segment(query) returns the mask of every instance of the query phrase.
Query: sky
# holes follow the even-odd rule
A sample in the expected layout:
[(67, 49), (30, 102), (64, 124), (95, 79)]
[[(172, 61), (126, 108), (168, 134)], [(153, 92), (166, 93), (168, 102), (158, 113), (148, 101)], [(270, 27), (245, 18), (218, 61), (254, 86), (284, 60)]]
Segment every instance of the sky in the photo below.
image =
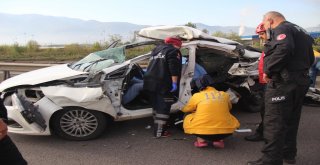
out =
[(278, 11), (284, 15), (288, 21), (292, 22), (305, 28), (310, 27), (320, 26), (320, 0), (270, 0), (266, 1), (258, 0), (160, 0), (156, 1), (152, 0), (0, 0), (0, 12), (11, 14), (38, 14), (52, 16), (59, 16), (73, 18), (78, 18), (84, 20), (94, 20), (102, 22), (127, 22), (142, 25), (181, 25), (189, 22), (196, 23), (203, 23), (212, 26), (241, 26), (256, 27), (261, 21), (264, 14), (269, 11)]

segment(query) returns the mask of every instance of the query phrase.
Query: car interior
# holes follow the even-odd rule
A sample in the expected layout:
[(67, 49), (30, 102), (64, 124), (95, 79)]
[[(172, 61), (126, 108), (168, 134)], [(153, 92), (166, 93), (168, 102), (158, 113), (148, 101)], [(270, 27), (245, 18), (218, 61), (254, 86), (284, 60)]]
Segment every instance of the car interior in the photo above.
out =
[[(143, 80), (143, 77), (144, 71), (140, 65), (136, 63), (133, 63), (132, 68), (124, 79), (122, 86), (122, 98), (127, 93), (129, 88), (132, 87), (133, 83), (135, 83), (131, 80), (136, 79)], [(146, 108), (151, 108), (151, 105), (149, 104), (147, 95), (142, 89), (141, 91), (134, 99), (129, 102), (124, 104), (122, 99), (122, 105), (127, 109), (132, 110)]]
[[(196, 54), (196, 63), (202, 66), (213, 79), (217, 83), (215, 87), (219, 90), (224, 90), (225, 92), (228, 88), (223, 82), (227, 81), (228, 75), (228, 71), (233, 64), (233, 63), (237, 61), (237, 58), (230, 55), (226, 52), (219, 50), (210, 48), (202, 47), (198, 47)], [(130, 71), (125, 78), (122, 85), (122, 96), (124, 96), (128, 90), (132, 85), (132, 79), (137, 78), (143, 80), (143, 75), (144, 71), (139, 64), (135, 63), (132, 67)], [(151, 108), (150, 104), (148, 103), (148, 99), (147, 94), (143, 91), (141, 91), (140, 94), (128, 103), (122, 105), (127, 109), (132, 110), (144, 108)], [(184, 54), (188, 54), (188, 50), (180, 50)], [(186, 59), (186, 62), (183, 62), (183, 64), (187, 64), (187, 60), (188, 60), (187, 56), (183, 55)], [(185, 67), (185, 65), (182, 66)]]

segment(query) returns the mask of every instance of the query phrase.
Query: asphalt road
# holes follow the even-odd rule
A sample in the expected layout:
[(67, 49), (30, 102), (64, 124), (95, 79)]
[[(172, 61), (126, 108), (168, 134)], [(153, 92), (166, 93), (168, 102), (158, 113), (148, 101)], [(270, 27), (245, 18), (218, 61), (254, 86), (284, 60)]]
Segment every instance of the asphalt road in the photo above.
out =
[[(151, 135), (152, 129), (147, 127), (152, 123), (152, 118), (146, 118), (132, 121), (118, 122), (110, 126), (103, 136), (95, 140), (78, 142), (76, 141), (69, 141), (61, 139), (55, 136), (31, 136), (10, 134), (10, 135), (30, 165), (210, 165), (244, 165), (249, 160), (255, 160), (261, 155), (260, 151), (263, 144), (262, 142), (247, 142), (242, 138), (251, 133), (236, 133), (225, 141), (225, 149), (220, 149), (210, 148), (200, 149), (193, 146), (194, 137), (189, 135), (185, 135), (182, 131), (175, 128), (170, 129), (173, 134), (170, 138), (153, 139)], [(310, 107), (304, 107), (301, 120), (298, 138), (298, 148), (297, 165), (320, 165), (320, 160), (319, 154), (320, 152), (320, 108)], [(235, 112), (235, 116), (240, 120), (242, 128), (249, 128), (254, 129), (260, 119), (258, 113)]]

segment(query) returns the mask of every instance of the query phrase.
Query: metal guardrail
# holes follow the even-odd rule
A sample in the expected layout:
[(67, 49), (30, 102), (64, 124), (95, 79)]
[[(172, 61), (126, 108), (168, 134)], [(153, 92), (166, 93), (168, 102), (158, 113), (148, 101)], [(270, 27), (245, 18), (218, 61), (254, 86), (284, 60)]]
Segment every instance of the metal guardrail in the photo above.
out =
[[(59, 64), (48, 64), (30, 63), (14, 63), (0, 62), (0, 82), (9, 78), (15, 75), (26, 72), (42, 68), (52, 66), (57, 65)], [(147, 62), (142, 62), (138, 64), (143, 68), (146, 68), (147, 66)]]
[(0, 62), (0, 71), (4, 72), (2, 73), (3, 75), (1, 80), (4, 80), (10, 78), (12, 74), (12, 72), (19, 73), (27, 72), (30, 71), (46, 67), (57, 65), (58, 64), (44, 64), (26, 63), (14, 63)]

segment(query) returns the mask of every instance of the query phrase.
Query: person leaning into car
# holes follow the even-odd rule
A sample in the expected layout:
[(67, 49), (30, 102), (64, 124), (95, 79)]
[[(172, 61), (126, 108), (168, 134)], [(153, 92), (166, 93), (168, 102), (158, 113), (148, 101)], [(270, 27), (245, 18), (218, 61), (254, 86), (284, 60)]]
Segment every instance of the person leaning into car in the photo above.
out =
[(204, 75), (197, 79), (192, 80), (191, 85), (199, 91), (192, 96), (189, 100), (187, 104), (182, 108), (182, 112), (186, 113), (183, 123), (184, 132), (188, 134), (196, 135), (196, 141), (194, 142), (194, 146), (200, 148), (204, 147), (208, 147), (210, 143), (216, 148), (224, 148), (224, 143), (223, 139), (227, 137), (232, 135), (233, 133), (240, 125), (239, 121), (230, 113), (232, 106), (229, 94), (225, 92), (216, 90), (213, 86), (214, 86), (214, 82), (209, 75)]
[[(262, 141), (263, 139), (263, 123), (264, 109), (264, 105), (262, 105), (260, 110), (261, 120), (261, 121), (254, 134), (245, 137), (245, 140), (250, 141)], [(261, 100), (265, 99), (264, 98), (264, 93), (266, 81), (263, 78), (263, 73), (264, 75), (263, 69), (264, 53), (265, 52), (262, 52), (258, 64), (259, 82), (262, 87), (261, 96)], [(266, 29), (264, 27), (263, 23), (261, 23), (257, 26), (256, 30), (256, 34), (258, 34), (259, 38), (263, 40), (261, 41), (265, 42), (267, 39)]]
[(18, 149), (11, 139), (7, 134), (7, 111), (3, 103), (2, 99), (0, 99), (0, 164), (3, 165), (26, 165), (27, 163), (23, 157), (22, 156)]
[(182, 43), (180, 39), (172, 37), (167, 37), (164, 41), (165, 43), (159, 45), (152, 50), (151, 57), (146, 73), (144, 75), (143, 89), (149, 94), (149, 99), (153, 109), (154, 125), (154, 136), (157, 138), (170, 136), (166, 129), (166, 124), (169, 119), (169, 115), (171, 107), (175, 100), (173, 95), (177, 95), (178, 90), (179, 78), (181, 73), (182, 63), (182, 58), (180, 50)]
[(295, 164), (297, 152), (297, 135), (303, 100), (310, 84), (310, 79), (308, 75), (308, 71), (314, 60), (314, 56), (312, 47), (313, 39), (308, 35), (304, 29), (292, 23), (288, 22), (282, 14), (274, 11), (270, 11), (263, 16), (263, 23), (270, 37), (265, 45), (264, 70), (264, 78), (267, 82), (265, 94), (265, 103), (264, 126), (263, 124), (265, 144), (262, 150), (263, 156), (258, 160), (248, 162), (248, 165), (280, 165), (284, 163)]

